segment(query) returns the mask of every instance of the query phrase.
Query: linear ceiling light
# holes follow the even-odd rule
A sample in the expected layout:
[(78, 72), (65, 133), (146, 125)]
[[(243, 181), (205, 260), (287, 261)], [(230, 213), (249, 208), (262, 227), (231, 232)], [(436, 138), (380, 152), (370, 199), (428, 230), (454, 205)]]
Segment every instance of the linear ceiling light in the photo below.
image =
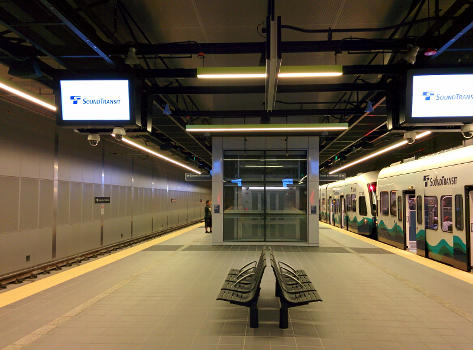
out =
[[(352, 166), (373, 158), (398, 148), (407, 144), (408, 143), (407, 139), (402, 141), (398, 142), (391, 145), (380, 150), (358, 159), (352, 162), (346, 164), (329, 172), (329, 174), (334, 174), (340, 171)], [(431, 134), (431, 131), (426, 131), (421, 133), (416, 136), (416, 140), (417, 140)]]
[(247, 190), (265, 190), (263, 189), (270, 190), (286, 190), (289, 188), (287, 187), (279, 187), (265, 186), (267, 187), (259, 186), (251, 186), (247, 188), (249, 189)]
[(245, 165), (245, 168), (281, 168), (284, 166), (282, 165)]
[[(266, 78), (265, 66), (251, 66), (249, 67), (205, 67), (197, 68), (197, 78), (202, 79), (231, 79), (254, 78)], [(315, 65), (313, 66), (282, 66), (278, 74), (278, 78), (294, 78), (317, 77), (330, 77), (341, 76), (343, 73), (343, 69), (341, 65)]]
[(205, 67), (197, 68), (197, 78), (202, 79), (230, 79), (253, 78), (266, 78), (265, 67), (263, 66), (255, 66), (253, 67)]
[(323, 124), (253, 124), (205, 125), (186, 125), (186, 132), (216, 132), (221, 133), (256, 132), (267, 132), (271, 133), (278, 132), (308, 132), (331, 131), (339, 131), (348, 129), (348, 123), (329, 123)]
[(0, 89), (11, 93), (19, 97), (34, 103), (48, 109), (52, 111), (56, 111), (57, 110), (56, 106), (50, 104), (19, 90), (10, 86), (0, 82)]
[(316, 65), (312, 66), (282, 66), (278, 75), (279, 78), (294, 78), (317, 77), (334, 77), (343, 75), (343, 69), (341, 65)]
[[(191, 171), (197, 174), (201, 174), (201, 172), (195, 169), (177, 161), (170, 158), (164, 155), (154, 151), (135, 142), (126, 137), (122, 137), (122, 142), (126, 142), (125, 143), (143, 151), (163, 160), (167, 161), (181, 167)], [(113, 137), (115, 137), (115, 134), (112, 134)]]

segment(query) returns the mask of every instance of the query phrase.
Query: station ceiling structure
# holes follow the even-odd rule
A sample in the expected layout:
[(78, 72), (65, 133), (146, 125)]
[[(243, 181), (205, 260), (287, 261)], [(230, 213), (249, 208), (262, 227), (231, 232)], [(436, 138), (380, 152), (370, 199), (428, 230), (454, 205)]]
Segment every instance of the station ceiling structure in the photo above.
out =
[[(469, 0), (359, 0), (238, 1), (188, 0), (165, 1), (147, 0), (130, 1), (122, 0), (2, 0), (0, 4), (0, 62), (9, 68), (8, 74), (21, 80), (27, 78), (29, 89), (35, 91), (54, 87), (59, 76), (65, 71), (74, 73), (121, 72), (131, 73), (146, 80), (144, 95), (152, 101), (153, 128), (151, 132), (141, 132), (130, 135), (179, 155), (191, 163), (209, 169), (211, 165), (211, 141), (208, 135), (187, 133), (185, 127), (189, 124), (221, 124), (223, 119), (238, 123), (348, 123), (348, 130), (321, 135), (320, 167), (324, 172), (347, 157), (361, 156), (402, 138), (402, 134), (388, 128), (388, 108), (389, 91), (396, 88), (396, 77), (414, 67), (473, 66), (473, 2)], [(198, 79), (198, 69), (204, 67), (249, 67), (264, 66), (267, 58), (267, 17), (275, 19), (281, 16), (280, 50), (282, 66), (341, 65), (343, 75), (334, 77), (279, 79), (273, 109), (265, 107), (265, 79)], [(389, 158), (403, 157), (401, 153)], [(172, 113), (163, 113), (168, 107)]]

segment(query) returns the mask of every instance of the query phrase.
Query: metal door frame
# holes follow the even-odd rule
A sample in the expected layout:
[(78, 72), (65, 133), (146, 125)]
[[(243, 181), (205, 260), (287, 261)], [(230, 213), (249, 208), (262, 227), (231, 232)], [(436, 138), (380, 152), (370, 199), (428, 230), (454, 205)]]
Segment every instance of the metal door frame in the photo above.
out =
[(403, 229), (405, 237), (404, 242), (405, 250), (408, 250), (409, 246), (408, 244), (409, 238), (408, 239), (409, 233), (406, 226), (407, 221), (406, 218), (406, 213), (408, 208), (406, 208), (406, 200), (407, 196), (412, 195), (413, 195), (416, 202), (416, 208), (415, 212), (416, 212), (415, 224), (417, 225), (417, 199), (416, 195), (415, 190), (403, 190), (402, 193), (402, 201)]

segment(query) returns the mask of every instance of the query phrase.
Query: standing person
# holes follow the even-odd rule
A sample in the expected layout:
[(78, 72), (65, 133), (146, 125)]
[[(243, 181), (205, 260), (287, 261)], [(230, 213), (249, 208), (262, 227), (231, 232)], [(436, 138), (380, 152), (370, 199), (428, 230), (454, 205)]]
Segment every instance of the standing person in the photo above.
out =
[[(212, 220), (211, 205), (211, 201), (209, 200), (206, 201), (205, 212), (204, 220), (205, 222), (205, 232), (207, 233), (211, 233), (212, 231)], [(209, 231), (208, 232), (208, 227), (211, 230)]]

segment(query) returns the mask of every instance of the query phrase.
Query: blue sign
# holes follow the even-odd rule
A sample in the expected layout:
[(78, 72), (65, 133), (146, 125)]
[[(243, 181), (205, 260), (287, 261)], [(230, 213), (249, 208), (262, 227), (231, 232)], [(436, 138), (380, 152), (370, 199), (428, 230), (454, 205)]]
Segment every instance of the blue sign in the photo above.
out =
[(287, 186), (288, 185), (292, 185), (293, 183), (293, 179), (291, 178), (285, 178), (287, 179), (282, 179), (282, 184), (285, 189)]
[(231, 183), (237, 184), (238, 187), (241, 187), (242, 185), (242, 179), (233, 179), (232, 178)]

